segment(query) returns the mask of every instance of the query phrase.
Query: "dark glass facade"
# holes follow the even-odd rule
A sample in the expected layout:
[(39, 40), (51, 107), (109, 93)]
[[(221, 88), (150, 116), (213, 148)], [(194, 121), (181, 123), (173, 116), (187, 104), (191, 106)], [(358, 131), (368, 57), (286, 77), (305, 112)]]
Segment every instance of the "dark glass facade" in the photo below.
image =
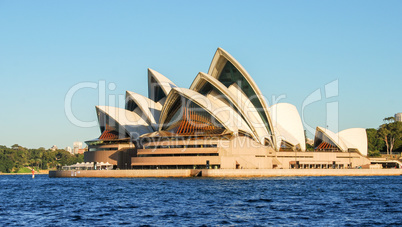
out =
[(225, 95), (214, 86), (210, 83), (207, 81), (206, 80), (204, 84), (198, 92), (203, 95), (206, 96), (208, 93), (213, 92), (219, 95), (216, 96), (216, 97), (223, 101), (226, 105), (230, 106), (235, 112), (239, 114), (246, 124), (252, 129), (251, 125), (249, 124), (241, 113)]
[(133, 100), (129, 99), (130, 100), (126, 100), (126, 109), (130, 111), (134, 111), (138, 106)]
[(245, 78), (237, 68), (229, 61), (227, 61), (220, 74), (218, 78), (218, 80), (222, 83), (227, 87), (235, 83), (239, 86), (244, 93), (250, 100), (251, 102), (257, 110), (267, 129), (270, 134), (272, 134), (270, 126), (268, 122), (268, 119), (266, 115), (263, 107), (259, 99), (259, 98), (251, 86)]
[(148, 93), (149, 91), (148, 97), (149, 97), (156, 102), (160, 101), (162, 99), (166, 96), (164, 92), (157, 81), (156, 81), (154, 77), (151, 77), (150, 82), (150, 86), (155, 88), (153, 89), (149, 89)]

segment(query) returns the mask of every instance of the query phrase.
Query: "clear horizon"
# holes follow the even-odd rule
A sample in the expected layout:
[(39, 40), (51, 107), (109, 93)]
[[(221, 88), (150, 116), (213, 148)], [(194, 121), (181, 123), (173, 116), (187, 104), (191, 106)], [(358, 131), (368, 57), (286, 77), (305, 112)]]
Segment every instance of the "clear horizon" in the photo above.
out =
[[(65, 113), (65, 99), (69, 90), (78, 84), (86, 83), (95, 84), (106, 83), (106, 105), (117, 106), (117, 98), (128, 90), (147, 96), (147, 68), (153, 69), (164, 75), (180, 87), (188, 88), (199, 72), (206, 72), (217, 48), (221, 47), (231, 54), (251, 75), (270, 105), (278, 101), (294, 104), (310, 127), (330, 125), (330, 129), (365, 128), (378, 128), (384, 118), (402, 112), (402, 107), (400, 87), (402, 83), (402, 26), (401, 1), (302, 1), (238, 1), (222, 2), (206, 1), (201, 2), (127, 1), (110, 2), (106, 1), (0, 1), (0, 28), (2, 32), (0, 47), (0, 74), (3, 84), (0, 94), (0, 129), (0, 145), (10, 146), (14, 144), (29, 148), (50, 147), (55, 145), (63, 149), (77, 141), (83, 142), (100, 136), (99, 126), (79, 127), (70, 122)], [(85, 88), (75, 92), (72, 101), (72, 110), (77, 118), (83, 121), (96, 121), (95, 105), (99, 105), (98, 89)], [(337, 102), (338, 110), (336, 127), (327, 122), (327, 107)], [(323, 99), (309, 104), (303, 111), (303, 104), (317, 89)], [(108, 97), (116, 97), (111, 103)]]

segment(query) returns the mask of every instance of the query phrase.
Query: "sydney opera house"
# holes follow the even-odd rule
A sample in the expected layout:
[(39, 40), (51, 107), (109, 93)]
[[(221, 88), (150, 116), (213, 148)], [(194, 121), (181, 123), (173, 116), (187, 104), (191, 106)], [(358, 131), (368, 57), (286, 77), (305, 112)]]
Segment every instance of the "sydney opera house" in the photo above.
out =
[(207, 73), (200, 72), (195, 78), (189, 88), (179, 88), (170, 80), (154, 70), (148, 68), (148, 97), (130, 91), (126, 91), (126, 103), (124, 109), (110, 106), (97, 106), (96, 110), (101, 133), (100, 137), (86, 142), (89, 148), (84, 154), (85, 162), (107, 162), (120, 169), (245, 169), (304, 168), (350, 168), (370, 164), (367, 158), (367, 138), (365, 129), (355, 128), (334, 133), (324, 128), (317, 127), (314, 140), (314, 150), (307, 151), (305, 134), (300, 116), (295, 106), (287, 103), (280, 103), (268, 106), (258, 86), (244, 68), (225, 50), (218, 48), (213, 58)]

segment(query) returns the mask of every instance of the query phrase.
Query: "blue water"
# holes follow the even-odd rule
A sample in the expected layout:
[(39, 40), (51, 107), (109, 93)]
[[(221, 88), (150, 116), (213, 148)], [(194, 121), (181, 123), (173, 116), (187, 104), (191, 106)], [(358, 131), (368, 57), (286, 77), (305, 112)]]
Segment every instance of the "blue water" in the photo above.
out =
[(0, 225), (33, 226), (45, 225), (52, 226), (69, 226), (74, 225), (85, 226), (105, 226), (125, 224), (130, 225), (149, 225), (153, 226), (166, 225), (214, 226), (219, 225), (241, 226), (258, 225), (318, 225), (322, 226), (355, 225), (363, 226), (376, 225), (402, 225), (402, 176), (386, 177), (308, 177), (286, 178), (252, 178), (230, 179), (195, 178), (116, 178), (50, 178), (46, 175), (40, 175), (33, 179), (29, 176), (0, 176)]

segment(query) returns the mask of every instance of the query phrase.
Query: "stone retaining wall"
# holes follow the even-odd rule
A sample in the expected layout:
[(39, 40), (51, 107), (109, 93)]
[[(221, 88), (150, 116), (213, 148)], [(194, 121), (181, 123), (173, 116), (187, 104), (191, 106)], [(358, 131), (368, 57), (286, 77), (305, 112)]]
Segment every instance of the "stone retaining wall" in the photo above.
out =
[(76, 170), (54, 171), (49, 171), (49, 177), (104, 177), (108, 178), (129, 177), (189, 177), (199, 175), (203, 177), (274, 177), (297, 176), (379, 176), (402, 175), (402, 169), (254, 169), (244, 169), (240, 170), (234, 169), (202, 169), (198, 170), (180, 169), (175, 170)]
[(209, 177), (263, 177), (298, 176), (375, 176), (398, 175), (402, 175), (402, 169), (275, 169), (255, 170), (245, 169), (241, 170), (231, 169), (224, 169), (214, 170), (202, 170), (202, 176)]

